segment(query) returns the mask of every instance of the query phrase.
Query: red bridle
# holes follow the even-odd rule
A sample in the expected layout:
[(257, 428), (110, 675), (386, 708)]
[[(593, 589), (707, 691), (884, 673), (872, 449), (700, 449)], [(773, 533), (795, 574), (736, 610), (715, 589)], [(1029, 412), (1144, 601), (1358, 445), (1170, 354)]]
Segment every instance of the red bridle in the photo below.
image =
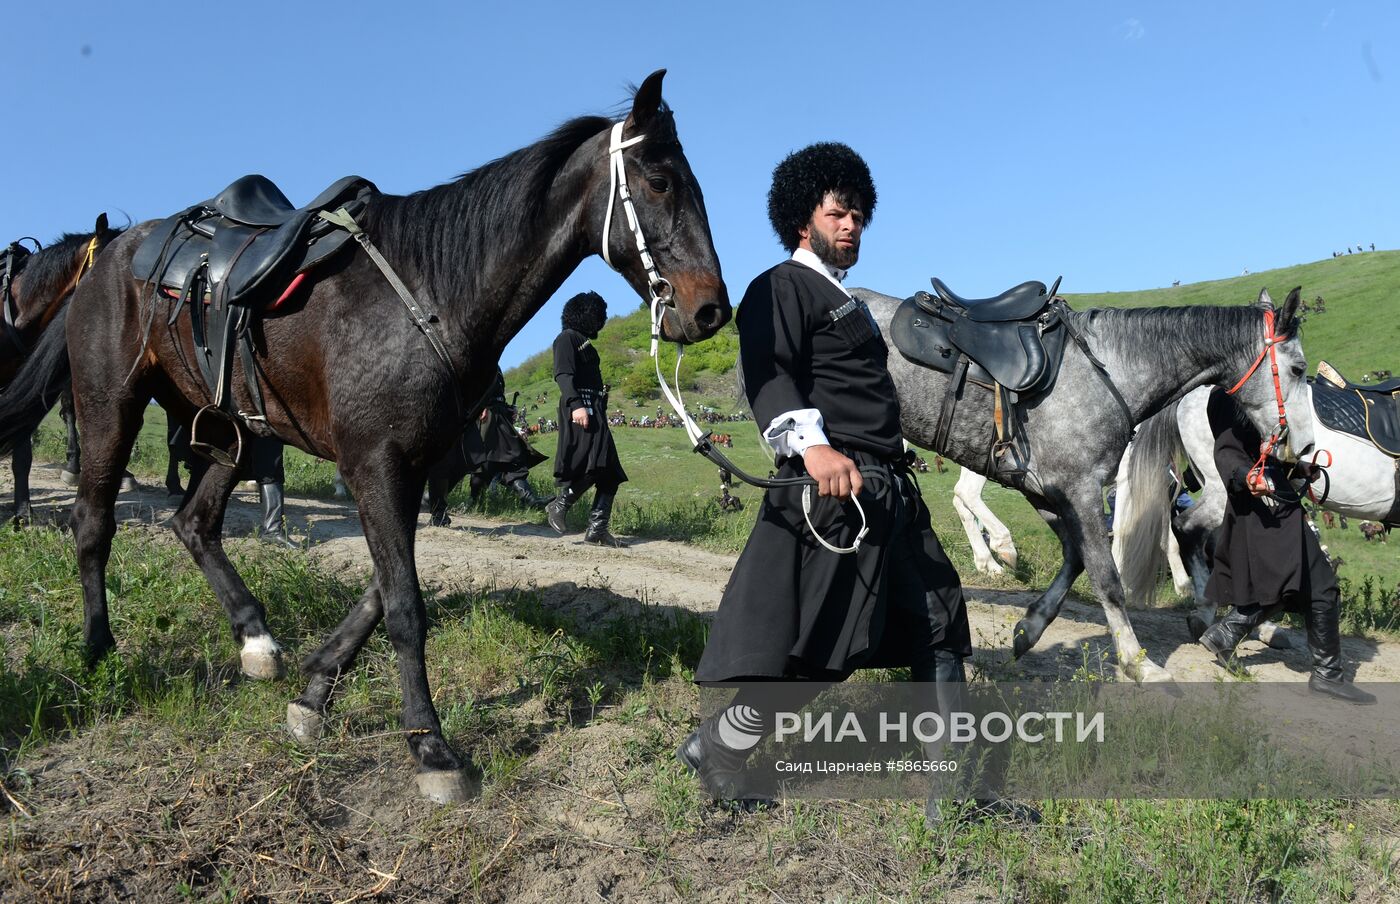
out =
[(1233, 395), (1244, 386), (1261, 364), (1266, 354), (1270, 361), (1274, 389), (1278, 410), (1278, 425), (1261, 447), (1261, 452), (1258, 460), (1247, 476), (1247, 481), (1253, 483), (1263, 473), (1265, 460), (1288, 434), (1288, 424), (1277, 359), (1276, 346), (1282, 341), (1275, 331), (1275, 312), (1270, 309), (1263, 312), (1265, 336), (1263, 348), (1243, 376), (1226, 394)]

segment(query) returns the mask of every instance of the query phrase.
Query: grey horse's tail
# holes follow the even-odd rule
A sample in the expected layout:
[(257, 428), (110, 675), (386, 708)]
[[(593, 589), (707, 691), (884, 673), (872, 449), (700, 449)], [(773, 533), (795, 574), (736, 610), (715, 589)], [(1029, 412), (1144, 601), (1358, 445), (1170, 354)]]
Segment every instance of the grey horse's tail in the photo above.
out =
[(1118, 510), (1115, 514), (1115, 537), (1121, 544), (1120, 576), (1128, 601), (1140, 604), (1150, 604), (1155, 597), (1159, 573), (1166, 563), (1164, 542), (1169, 525), (1172, 497), (1171, 467), (1183, 451), (1177, 423), (1177, 404), (1173, 404), (1140, 425), (1130, 448), (1127, 475), (1128, 506), (1126, 511)]

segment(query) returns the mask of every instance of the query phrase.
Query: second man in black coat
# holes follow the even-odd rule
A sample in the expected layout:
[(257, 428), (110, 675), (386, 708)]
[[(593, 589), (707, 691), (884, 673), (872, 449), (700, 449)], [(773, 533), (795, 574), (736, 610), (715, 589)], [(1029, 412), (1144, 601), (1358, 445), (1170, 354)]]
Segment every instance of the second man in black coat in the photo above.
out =
[(558, 533), (566, 532), (566, 512), (591, 486), (595, 491), (584, 540), (591, 543), (615, 547), (624, 546), (609, 530), (614, 499), (620, 485), (628, 479), (622, 467), (607, 421), (607, 391), (602, 379), (599, 354), (592, 344), (607, 319), (606, 301), (594, 291), (577, 294), (565, 304), (561, 320), (563, 329), (553, 344), (554, 378), (560, 389), (558, 446), (555, 458), (555, 478), (560, 492), (547, 507), (548, 522)]

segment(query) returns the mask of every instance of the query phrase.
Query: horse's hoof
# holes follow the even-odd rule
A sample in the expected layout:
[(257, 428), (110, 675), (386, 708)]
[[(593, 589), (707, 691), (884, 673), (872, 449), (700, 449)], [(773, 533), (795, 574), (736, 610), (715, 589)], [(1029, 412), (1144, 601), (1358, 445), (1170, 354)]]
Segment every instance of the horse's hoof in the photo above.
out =
[(284, 676), (285, 672), (282, 660), (281, 649), (271, 637), (266, 635), (252, 638), (246, 641), (240, 655), (242, 672), (246, 676), (255, 680), (275, 680)]
[(1187, 616), (1187, 621), (1188, 631), (1193, 642), (1199, 643), (1201, 636), (1210, 625), (1194, 611)]
[(420, 772), (415, 775), (418, 792), (424, 797), (438, 804), (459, 803), (469, 799), (470, 787), (465, 770), (437, 770)]
[(1015, 625), (1013, 640), (1013, 658), (1018, 659), (1031, 649), (1039, 638), (1039, 630), (1033, 637), (1029, 632), (1027, 620), (1023, 619)]
[(61, 472), (60, 477), (61, 482), (66, 486), (73, 487), (77, 486), (79, 482), (79, 475), (66, 469)]
[(1140, 661), (1120, 666), (1119, 670), (1120, 676), (1139, 684), (1156, 683), (1170, 683), (1174, 681), (1172, 674), (1164, 668), (1144, 658)]
[(976, 564), (976, 570), (983, 574), (994, 575), (999, 575), (1004, 574), (1004, 570), (1001, 565), (993, 561)]
[(304, 745), (313, 743), (321, 737), (324, 725), (323, 716), (310, 708), (296, 702), (292, 702), (287, 705), (286, 724), (288, 733), (296, 743)]
[(123, 477), (120, 486), (120, 492), (136, 492), (141, 489), (140, 485), (133, 476), (127, 475)]
[(1292, 649), (1293, 645), (1284, 628), (1273, 621), (1264, 621), (1252, 632), (1251, 636), (1273, 649), (1282, 650)]

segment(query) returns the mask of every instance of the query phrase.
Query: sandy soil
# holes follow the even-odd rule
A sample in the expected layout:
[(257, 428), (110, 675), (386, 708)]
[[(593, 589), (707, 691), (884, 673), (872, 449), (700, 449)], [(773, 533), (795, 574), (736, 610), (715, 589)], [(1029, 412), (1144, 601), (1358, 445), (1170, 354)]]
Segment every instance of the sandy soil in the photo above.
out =
[[(605, 549), (581, 542), (581, 534), (559, 537), (545, 525), (503, 522), (453, 512), (451, 527), (428, 527), (426, 514), (420, 515), (415, 552), (421, 581), (439, 589), (531, 587), (545, 592), (547, 601), (570, 609), (597, 604), (606, 590), (610, 607), (622, 600), (676, 606), (702, 614), (715, 611), (736, 557), (664, 540), (631, 539), (626, 550)], [(1001, 679), (1068, 677), (1078, 669), (1107, 670), (1113, 658), (1101, 606), (1095, 601), (1070, 597), (1036, 649), (1014, 664), (1008, 655), (1013, 628), (1036, 593), (976, 587), (977, 575), (964, 575), (978, 663)], [(310, 554), (340, 567), (367, 570), (373, 567), (354, 504), (290, 497), (285, 510), (294, 538), (305, 541)], [(1181, 609), (1133, 611), (1135, 632), (1151, 659), (1167, 668), (1178, 681), (1215, 681), (1221, 672), (1206, 651), (1190, 641)], [(1254, 640), (1240, 647), (1240, 659), (1257, 681), (1306, 681), (1309, 663), (1301, 631), (1285, 631), (1292, 649), (1271, 649)], [(1400, 642), (1345, 637), (1344, 654), (1360, 682), (1400, 681)], [(118, 522), (158, 524), (172, 516), (175, 502), (161, 488), (145, 487), (118, 497)], [(35, 466), (32, 482), (36, 518), (66, 522), (73, 491), (60, 483), (56, 467)], [(228, 509), (226, 532), (233, 536), (252, 534), (261, 519), (255, 491), (239, 489)]]

